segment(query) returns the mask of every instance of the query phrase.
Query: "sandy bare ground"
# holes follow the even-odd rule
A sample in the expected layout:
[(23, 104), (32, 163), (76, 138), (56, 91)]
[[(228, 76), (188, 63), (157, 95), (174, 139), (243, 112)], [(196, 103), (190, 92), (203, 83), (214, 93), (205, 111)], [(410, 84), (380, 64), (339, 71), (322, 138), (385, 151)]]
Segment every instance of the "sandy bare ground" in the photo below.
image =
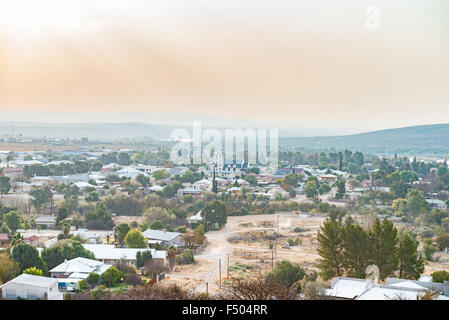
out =
[[(222, 282), (227, 280), (228, 258), (229, 253), (229, 265), (232, 266), (238, 263), (248, 264), (263, 271), (271, 270), (272, 262), (280, 261), (286, 259), (304, 266), (313, 268), (318, 255), (316, 253), (316, 232), (326, 217), (322, 215), (311, 215), (299, 217), (290, 214), (268, 215), (230, 216), (225, 227), (218, 231), (211, 231), (207, 233), (208, 244), (203, 252), (195, 256), (196, 263), (188, 267), (175, 268), (175, 270), (167, 275), (167, 283), (192, 284), (195, 292), (206, 292), (206, 285), (209, 292), (213, 293), (219, 290), (220, 262)], [(278, 242), (276, 253), (264, 242), (240, 243), (229, 243), (228, 238), (250, 231), (269, 231), (274, 232), (277, 228), (279, 218), (279, 232), (282, 236)], [(287, 249), (281, 248), (280, 244), (283, 238), (301, 238), (302, 245)], [(297, 226), (308, 230), (300, 234), (292, 231)], [(234, 277), (239, 273), (233, 270), (228, 276)]]

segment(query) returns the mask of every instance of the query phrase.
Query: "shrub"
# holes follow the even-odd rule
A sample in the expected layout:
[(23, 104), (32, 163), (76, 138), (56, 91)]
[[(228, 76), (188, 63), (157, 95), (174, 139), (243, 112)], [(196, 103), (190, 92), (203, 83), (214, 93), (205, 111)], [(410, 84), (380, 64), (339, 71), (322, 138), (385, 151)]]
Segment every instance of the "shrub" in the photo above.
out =
[(301, 244), (301, 240), (297, 238), (296, 239), (292, 239), (290, 237), (287, 241), (290, 247), (291, 246), (296, 246), (300, 244)]
[(437, 237), (436, 241), (439, 248), (442, 252), (445, 248), (449, 248), (449, 235), (448, 233), (444, 233)]
[(188, 249), (183, 252), (183, 253), (175, 257), (176, 264), (182, 265), (185, 264), (190, 264), (194, 263), (194, 258), (193, 251), (189, 249)]
[(93, 287), (95, 287), (100, 281), (100, 275), (96, 273), (92, 272), (94, 273), (90, 273), (87, 279), (86, 278), (87, 283)]
[(448, 272), (444, 270), (440, 270), (442, 271), (436, 271), (431, 274), (433, 283), (434, 282), (442, 283), (445, 281), (449, 281), (449, 272)]
[(267, 274), (267, 279), (277, 282), (282, 285), (286, 286), (290, 286), (297, 281), (303, 279), (305, 275), (305, 271), (298, 265), (290, 262), (286, 260), (276, 263), (274, 270)]
[(426, 239), (425, 241), (424, 239), (423, 249), (423, 253), (426, 258), (428, 261), (432, 261), (432, 257), (434, 253), (435, 253), (437, 249), (430, 239)]
[(300, 233), (304, 232), (309, 231), (309, 229), (300, 227), (295, 227), (293, 231), (296, 233)]
[(39, 276), (43, 276), (43, 272), (42, 270), (35, 267), (29, 267), (31, 268), (24, 269), (23, 272), (25, 274), (29, 274)]
[(157, 220), (153, 221), (150, 225), (150, 229), (153, 230), (160, 230), (164, 228), (164, 227), (161, 221)]
[(182, 233), (183, 233), (183, 234), (187, 232), (187, 230), (186, 226), (181, 226), (177, 228), (177, 232)]
[(101, 275), (101, 280), (103, 284), (109, 287), (115, 286), (122, 282), (123, 280), (123, 274), (116, 268), (112, 266)]
[(134, 274), (130, 274), (126, 277), (125, 282), (128, 285), (136, 286), (137, 285), (142, 285), (142, 278), (138, 275), (135, 272)]
[(105, 296), (106, 294), (102, 289), (98, 288), (97, 288), (90, 291), (90, 295), (93, 300), (98, 300)]
[(432, 238), (434, 235), (434, 231), (429, 228), (425, 228), (421, 233), (421, 237), (425, 239)]

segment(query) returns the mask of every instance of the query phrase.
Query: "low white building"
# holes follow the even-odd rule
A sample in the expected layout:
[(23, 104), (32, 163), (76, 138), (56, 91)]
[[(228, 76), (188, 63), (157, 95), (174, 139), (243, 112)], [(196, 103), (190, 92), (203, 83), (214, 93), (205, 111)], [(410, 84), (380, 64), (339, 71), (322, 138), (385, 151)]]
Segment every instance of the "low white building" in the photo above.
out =
[(52, 215), (46, 215), (39, 217), (35, 219), (36, 224), (39, 225), (44, 225), (47, 227), (54, 227), (56, 223), (56, 220), (54, 216)]
[(377, 284), (372, 280), (340, 277), (332, 279), (331, 288), (326, 290), (325, 295), (340, 300), (417, 300), (427, 292), (435, 292), (439, 293), (435, 300), (449, 300), (449, 283), (435, 283), (426, 278), (415, 280), (392, 278), (387, 278), (384, 284)]
[(0, 288), (1, 292), (0, 293), (2, 299), (12, 299), (14, 300), (20, 298), (25, 299), (56, 300), (62, 300), (64, 295), (58, 291), (58, 279), (51, 278), (26, 274), (21, 274), (21, 275), (4, 284)]
[(87, 250), (92, 252), (97, 260), (101, 261), (104, 263), (113, 265), (122, 261), (129, 264), (136, 265), (136, 256), (137, 252), (147, 251), (147, 250), (151, 251), (152, 257), (154, 259), (160, 260), (163, 265), (167, 264), (166, 263), (166, 250), (157, 250), (149, 248), (118, 248), (113, 245), (99, 244), (83, 244), (83, 247)]

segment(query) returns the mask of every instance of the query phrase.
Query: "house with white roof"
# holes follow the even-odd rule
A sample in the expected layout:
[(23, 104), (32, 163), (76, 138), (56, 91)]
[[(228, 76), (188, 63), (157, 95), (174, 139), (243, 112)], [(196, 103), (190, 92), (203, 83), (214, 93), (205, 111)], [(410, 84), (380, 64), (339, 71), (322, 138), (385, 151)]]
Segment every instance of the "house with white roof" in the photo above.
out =
[(331, 288), (326, 290), (325, 295), (340, 300), (418, 300), (425, 292), (436, 292), (440, 294), (435, 298), (438, 300), (449, 300), (449, 281), (443, 284), (439, 283), (435, 283), (426, 278), (425, 281), (414, 280), (393, 278), (387, 278), (384, 284), (377, 284), (372, 280), (340, 277), (332, 279)]
[(122, 262), (122, 261), (128, 264), (136, 265), (136, 256), (137, 252), (147, 251), (147, 250), (151, 251), (152, 258), (160, 261), (164, 266), (166, 263), (166, 250), (157, 250), (149, 248), (119, 248), (114, 245), (98, 244), (83, 244), (83, 247), (87, 250), (91, 251), (94, 255), (96, 259), (106, 264), (111, 264), (113, 265)]
[(52, 278), (73, 278), (74, 273), (82, 279), (87, 278), (90, 273), (96, 273), (100, 275), (112, 266), (103, 262), (86, 258), (78, 257), (70, 260), (66, 260), (62, 263), (50, 270), (49, 272)]
[(0, 287), (0, 299), (8, 299), (15, 300), (19, 298), (25, 299), (56, 300), (62, 300), (64, 295), (58, 291), (58, 280), (53, 278), (39, 276), (27, 274), (22, 274), (1, 286)]

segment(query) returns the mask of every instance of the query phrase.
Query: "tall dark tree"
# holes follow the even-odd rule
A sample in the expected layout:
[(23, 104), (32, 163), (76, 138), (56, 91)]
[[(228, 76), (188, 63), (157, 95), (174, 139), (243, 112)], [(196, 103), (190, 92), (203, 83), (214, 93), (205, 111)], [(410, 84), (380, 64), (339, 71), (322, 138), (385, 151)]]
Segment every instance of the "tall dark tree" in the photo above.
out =
[(397, 251), (398, 261), (399, 261), (398, 268), (398, 277), (402, 279), (418, 279), (424, 271), (424, 260), (422, 256), (417, 252), (418, 244), (417, 242), (410, 238), (408, 233), (405, 232), (400, 235), (399, 240)]
[(341, 223), (334, 219), (327, 218), (321, 227), (317, 235), (317, 239), (319, 243), (318, 253), (321, 257), (318, 261), (317, 265), (320, 270), (321, 277), (326, 280), (336, 276), (341, 276), (344, 274), (343, 255), (342, 251), (343, 247), (343, 229)]
[(351, 223), (347, 223), (343, 230), (343, 250), (344, 266), (346, 274), (350, 277), (359, 278), (365, 278), (365, 270), (368, 265), (370, 256), (371, 246), (368, 232), (359, 226)]
[(209, 204), (203, 209), (202, 214), (205, 224), (206, 228), (206, 232), (212, 226), (216, 224), (220, 227), (221, 227), (226, 223), (227, 219), (227, 213), (225, 205), (220, 201), (216, 200), (215, 200), (210, 204)]
[(11, 189), (10, 178), (8, 178), (10, 177), (0, 176), (0, 198), (5, 194), (7, 194), (10, 190)]
[(42, 270), (44, 275), (47, 273), (48, 269), (46, 264), (40, 256), (38, 250), (33, 246), (25, 243), (21, 243), (13, 247), (11, 253), (12, 258), (19, 263), (20, 271), (21, 273), (25, 269), (32, 267), (35, 267)]
[(383, 280), (387, 277), (392, 275), (397, 268), (399, 263), (396, 252), (396, 249), (398, 241), (398, 233), (392, 222), (386, 219), (381, 222), (377, 218), (369, 233), (369, 237), (372, 245), (371, 256), (371, 263), (376, 265), (379, 269), (380, 273), (380, 279)]

